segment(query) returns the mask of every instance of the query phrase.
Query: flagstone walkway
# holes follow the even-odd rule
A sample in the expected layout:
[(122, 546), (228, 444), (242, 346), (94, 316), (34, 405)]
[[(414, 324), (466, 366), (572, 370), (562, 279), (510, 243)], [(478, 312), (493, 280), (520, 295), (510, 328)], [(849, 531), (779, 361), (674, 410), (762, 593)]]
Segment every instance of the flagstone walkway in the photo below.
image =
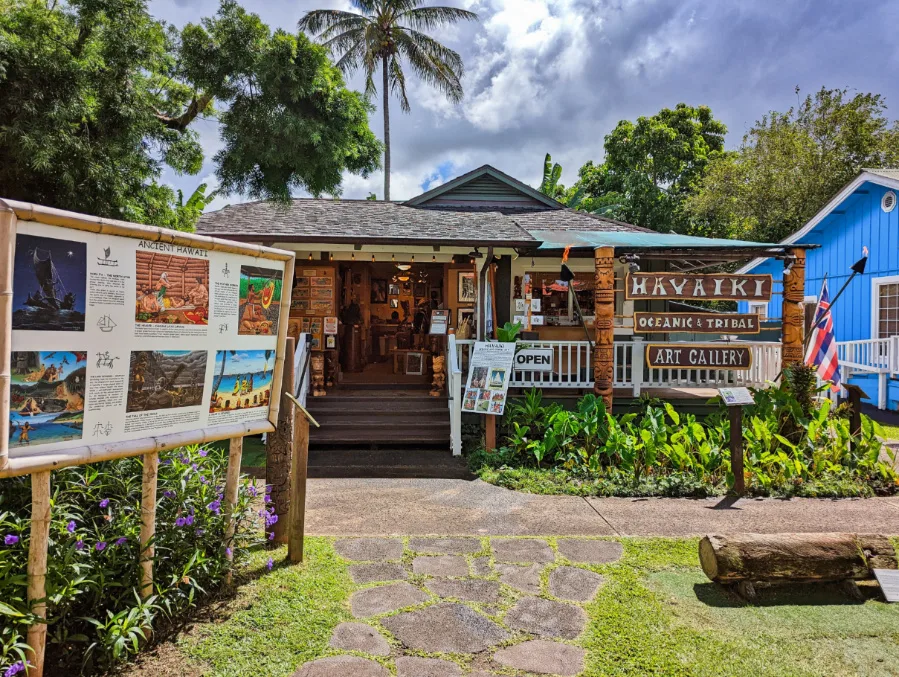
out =
[(582, 605), (591, 601), (603, 583), (603, 577), (585, 567), (617, 561), (623, 553), (620, 542), (590, 539), (490, 538), (360, 538), (336, 540), (335, 550), (352, 563), (349, 570), (356, 587), (349, 601), (355, 622), (341, 623), (333, 632), (329, 647), (338, 654), (306, 663), (294, 673), (295, 677), (388, 677), (393, 666), (398, 677), (486, 677), (513, 670), (573, 677), (584, 669), (585, 650), (571, 643), (584, 629), (588, 620)]

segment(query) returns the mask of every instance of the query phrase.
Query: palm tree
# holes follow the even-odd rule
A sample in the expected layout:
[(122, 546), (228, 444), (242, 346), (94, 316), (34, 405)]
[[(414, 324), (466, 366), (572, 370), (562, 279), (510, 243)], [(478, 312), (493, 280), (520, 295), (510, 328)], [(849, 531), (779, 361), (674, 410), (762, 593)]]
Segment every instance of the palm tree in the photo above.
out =
[(360, 14), (338, 10), (316, 10), (308, 12), (299, 23), (299, 28), (314, 34), (334, 53), (339, 54), (337, 65), (343, 72), (350, 73), (362, 66), (366, 77), (366, 96), (373, 96), (376, 92), (374, 73), (381, 66), (384, 128), (384, 200), (390, 200), (390, 164), (389, 93), (396, 93), (404, 113), (410, 110), (401, 58), (407, 60), (415, 74), (444, 93), (451, 102), (458, 103), (464, 97), (461, 82), (463, 66), (461, 55), (422, 32), (463, 20), (477, 20), (477, 13), (451, 7), (421, 7), (423, 0), (350, 0)]

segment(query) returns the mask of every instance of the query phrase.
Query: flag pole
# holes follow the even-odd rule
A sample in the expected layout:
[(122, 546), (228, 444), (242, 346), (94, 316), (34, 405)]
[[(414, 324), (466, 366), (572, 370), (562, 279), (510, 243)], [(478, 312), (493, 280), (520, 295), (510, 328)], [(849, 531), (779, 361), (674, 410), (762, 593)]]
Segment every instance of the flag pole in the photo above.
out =
[[(867, 261), (867, 253), (864, 257), (851, 266), (852, 273), (843, 285), (830, 303), (830, 307), (822, 317), (813, 323), (808, 332), (809, 336), (826, 319), (828, 314), (831, 314), (833, 307), (855, 276), (859, 274), (863, 274), (865, 270)], [(808, 336), (806, 339), (806, 347), (808, 343)]]

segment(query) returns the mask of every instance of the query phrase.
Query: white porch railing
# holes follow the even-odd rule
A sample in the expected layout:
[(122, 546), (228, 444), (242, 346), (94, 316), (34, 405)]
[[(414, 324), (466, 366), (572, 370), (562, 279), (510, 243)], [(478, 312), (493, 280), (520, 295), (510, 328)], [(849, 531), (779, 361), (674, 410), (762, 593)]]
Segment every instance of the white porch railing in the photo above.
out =
[(462, 452), (461, 433), (462, 392), (465, 382), (460, 364), (461, 346), (458, 346), (455, 336), (451, 334), (448, 337), (448, 357), (446, 369), (447, 375), (448, 404), (450, 415), (450, 438), (453, 456), (460, 456)]
[[(767, 381), (775, 381), (780, 371), (781, 345), (775, 342), (756, 342), (740, 341), (734, 343), (751, 348), (753, 357), (752, 367), (745, 371), (704, 369), (648, 369), (645, 365), (645, 341), (639, 336), (630, 341), (618, 341), (614, 342), (613, 383), (614, 388), (630, 388), (636, 398), (643, 388), (681, 387), (712, 388), (731, 386), (764, 386)], [(587, 389), (593, 387), (592, 347), (587, 341), (545, 341), (521, 340), (521, 346), (552, 349), (553, 355), (553, 370), (549, 372), (514, 371), (509, 386), (521, 388), (572, 388)], [(474, 340), (455, 340), (460, 369), (465, 374)]]
[(836, 342), (837, 355), (841, 370), (841, 376), (844, 383), (848, 381), (850, 377), (856, 374), (876, 374), (878, 381), (878, 391), (877, 398), (878, 408), (882, 410), (887, 408), (888, 400), (887, 388), (889, 375), (899, 373), (899, 336), (886, 338)]

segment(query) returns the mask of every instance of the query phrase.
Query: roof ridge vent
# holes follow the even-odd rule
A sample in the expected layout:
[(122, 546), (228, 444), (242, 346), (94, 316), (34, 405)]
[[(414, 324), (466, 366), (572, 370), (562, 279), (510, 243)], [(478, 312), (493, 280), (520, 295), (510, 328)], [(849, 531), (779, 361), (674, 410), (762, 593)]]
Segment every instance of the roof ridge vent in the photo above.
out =
[(891, 190), (884, 192), (881, 202), (881, 207), (883, 211), (887, 213), (892, 212), (896, 208), (897, 202), (897, 196), (895, 192)]

